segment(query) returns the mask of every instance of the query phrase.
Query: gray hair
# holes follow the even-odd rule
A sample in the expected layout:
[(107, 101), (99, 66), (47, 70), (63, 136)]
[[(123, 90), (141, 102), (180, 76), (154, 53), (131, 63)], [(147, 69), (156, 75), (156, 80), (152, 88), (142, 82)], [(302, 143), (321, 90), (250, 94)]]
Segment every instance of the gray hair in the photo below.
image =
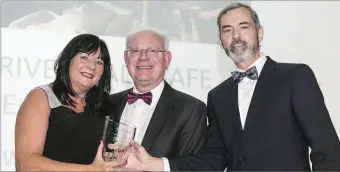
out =
[(255, 10), (248, 5), (241, 3), (232, 3), (223, 9), (219, 14), (217, 19), (217, 23), (219, 32), (220, 35), (221, 29), (221, 20), (222, 16), (226, 14), (228, 12), (234, 9), (241, 8), (243, 7), (244, 8), (248, 9), (251, 13), (252, 19), (255, 24), (256, 29), (257, 33), (260, 27), (260, 21), (258, 15)]
[(126, 37), (126, 49), (128, 49), (128, 44), (131, 39), (137, 34), (141, 32), (150, 32), (154, 33), (158, 35), (163, 39), (164, 43), (164, 50), (168, 51), (169, 47), (169, 41), (168, 37), (166, 33), (161, 31), (161, 30), (144, 26), (144, 27), (142, 26), (138, 26), (140, 27), (137, 27), (131, 30)]

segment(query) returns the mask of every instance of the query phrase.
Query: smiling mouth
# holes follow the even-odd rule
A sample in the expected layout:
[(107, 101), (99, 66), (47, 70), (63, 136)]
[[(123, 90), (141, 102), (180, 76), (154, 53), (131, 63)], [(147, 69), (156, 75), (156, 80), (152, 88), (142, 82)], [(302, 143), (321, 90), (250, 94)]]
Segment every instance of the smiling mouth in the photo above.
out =
[(81, 74), (84, 78), (85, 77), (89, 79), (93, 79), (94, 75), (89, 73), (83, 72), (81, 72)]
[(135, 68), (140, 69), (152, 69), (154, 67), (150, 66), (138, 66)]
[(238, 47), (243, 46), (243, 44), (235, 44), (234, 47)]

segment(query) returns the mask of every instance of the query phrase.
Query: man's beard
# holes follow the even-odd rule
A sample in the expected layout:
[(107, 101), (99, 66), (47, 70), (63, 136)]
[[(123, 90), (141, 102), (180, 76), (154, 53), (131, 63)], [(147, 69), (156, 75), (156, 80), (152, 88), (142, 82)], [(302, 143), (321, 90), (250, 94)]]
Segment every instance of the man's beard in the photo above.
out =
[(249, 46), (247, 42), (240, 39), (234, 39), (229, 48), (225, 48), (224, 46), (224, 49), (226, 53), (234, 62), (234, 63), (238, 63), (242, 62), (247, 61), (252, 58), (258, 49), (259, 48), (258, 43), (256, 44), (250, 45)]

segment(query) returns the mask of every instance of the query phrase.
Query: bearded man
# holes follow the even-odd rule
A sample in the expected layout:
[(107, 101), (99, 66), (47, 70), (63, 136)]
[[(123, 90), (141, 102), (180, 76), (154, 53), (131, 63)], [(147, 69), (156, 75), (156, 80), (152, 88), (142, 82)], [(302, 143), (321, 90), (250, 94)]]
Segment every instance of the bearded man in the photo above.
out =
[[(281, 63), (276, 62), (269, 57), (260, 52), (260, 43), (265, 35), (257, 14), (250, 6), (239, 3), (235, 3), (228, 6), (220, 12), (217, 22), (221, 46), (236, 65), (238, 71), (232, 72), (232, 76), (213, 89), (208, 93), (207, 108), (209, 123), (207, 141), (200, 151), (192, 155), (180, 157), (169, 157), (165, 159), (150, 157), (142, 146), (134, 143), (135, 150), (132, 154), (128, 166), (143, 170), (188, 171), (220, 171), (226, 169), (232, 171), (310, 171), (312, 166), (312, 171), (340, 171), (340, 145), (338, 137), (325, 104), (323, 95), (313, 72), (310, 67), (305, 64)], [(313, 165), (310, 165), (309, 157)]]

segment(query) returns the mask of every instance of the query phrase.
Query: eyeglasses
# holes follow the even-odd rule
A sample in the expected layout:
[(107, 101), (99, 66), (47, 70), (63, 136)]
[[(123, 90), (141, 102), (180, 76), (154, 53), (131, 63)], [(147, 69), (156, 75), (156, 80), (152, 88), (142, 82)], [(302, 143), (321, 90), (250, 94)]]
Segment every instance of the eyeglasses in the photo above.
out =
[(145, 51), (145, 55), (150, 58), (158, 57), (159, 53), (163, 53), (168, 51), (164, 50), (161, 50), (147, 49), (127, 49), (126, 52), (127, 52), (129, 57), (134, 57), (132, 58), (141, 57), (143, 53), (143, 51)]

